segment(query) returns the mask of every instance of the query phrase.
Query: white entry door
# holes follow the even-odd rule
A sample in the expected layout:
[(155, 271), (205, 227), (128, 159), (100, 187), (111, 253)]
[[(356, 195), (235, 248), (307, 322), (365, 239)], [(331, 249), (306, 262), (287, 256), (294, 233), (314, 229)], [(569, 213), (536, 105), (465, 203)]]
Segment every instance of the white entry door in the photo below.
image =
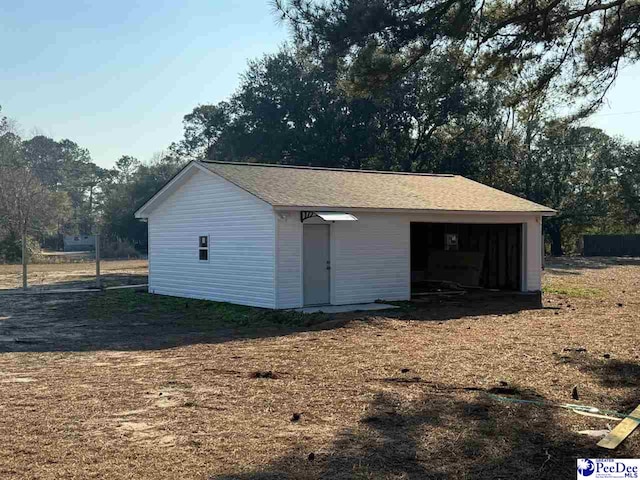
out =
[(330, 274), (329, 225), (303, 225), (303, 292), (305, 305), (325, 305), (330, 303)]

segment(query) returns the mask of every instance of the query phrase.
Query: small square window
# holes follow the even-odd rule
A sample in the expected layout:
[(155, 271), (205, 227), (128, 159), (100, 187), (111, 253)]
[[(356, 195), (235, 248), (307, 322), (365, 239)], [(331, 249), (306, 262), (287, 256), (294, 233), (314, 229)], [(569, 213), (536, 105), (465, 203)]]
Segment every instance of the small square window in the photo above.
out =
[(206, 262), (209, 260), (209, 238), (208, 234), (203, 236), (199, 236), (199, 241), (198, 251), (199, 261)]

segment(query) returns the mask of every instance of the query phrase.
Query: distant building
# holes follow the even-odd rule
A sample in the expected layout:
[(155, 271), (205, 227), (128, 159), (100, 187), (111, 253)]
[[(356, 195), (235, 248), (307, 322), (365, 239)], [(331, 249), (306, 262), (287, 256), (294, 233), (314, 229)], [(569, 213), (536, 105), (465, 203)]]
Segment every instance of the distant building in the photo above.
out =
[(95, 235), (65, 235), (63, 239), (64, 247), (64, 252), (85, 251), (91, 251), (95, 250)]

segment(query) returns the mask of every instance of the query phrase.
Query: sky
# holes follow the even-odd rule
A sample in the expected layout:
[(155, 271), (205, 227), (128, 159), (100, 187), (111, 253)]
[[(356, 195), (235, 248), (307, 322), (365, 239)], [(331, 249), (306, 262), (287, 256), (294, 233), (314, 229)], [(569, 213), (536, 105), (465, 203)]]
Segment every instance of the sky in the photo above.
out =
[(640, 63), (622, 68), (616, 81), (607, 94), (604, 106), (586, 121), (589, 126), (600, 128), (610, 135), (615, 136), (621, 136), (633, 141), (640, 141)]
[(228, 97), (238, 87), (240, 74), (245, 71), (248, 61), (277, 50), (287, 37), (287, 27), (278, 23), (268, 0), (162, 0), (58, 1), (2, 0), (0, 7), (0, 43), (2, 47), (0, 75), (0, 102), (2, 113), (16, 120), (25, 137), (37, 132), (56, 139), (68, 138), (89, 149), (95, 162), (104, 167), (112, 166), (120, 156), (127, 154), (145, 160), (182, 137), (182, 117), (199, 104), (218, 102)]
[[(278, 50), (288, 36), (287, 27), (279, 23), (268, 0), (113, 0), (106, 2), (79, 0), (3, 0), (0, 9), (0, 44), (2, 48), (2, 67), (0, 71), (0, 102), (2, 113), (17, 121), (23, 135), (43, 134), (56, 139), (68, 138), (89, 149), (94, 161), (101, 166), (110, 168), (121, 155), (132, 155), (144, 161), (182, 137), (182, 117), (199, 104), (217, 102), (229, 97), (238, 86), (240, 76), (246, 69), (248, 61)], [(588, 124), (635, 141), (640, 141), (640, 65), (625, 68), (607, 98), (607, 105), (589, 120)]]

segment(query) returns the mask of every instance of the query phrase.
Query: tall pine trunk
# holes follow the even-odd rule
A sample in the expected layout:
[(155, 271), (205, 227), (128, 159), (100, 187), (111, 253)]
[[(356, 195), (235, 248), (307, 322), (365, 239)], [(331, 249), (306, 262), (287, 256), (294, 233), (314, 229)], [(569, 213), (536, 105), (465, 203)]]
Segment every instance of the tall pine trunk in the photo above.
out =
[(561, 230), (559, 225), (553, 225), (548, 231), (550, 237), (551, 243), (551, 254), (554, 256), (563, 256), (564, 252), (563, 253), (562, 241)]

